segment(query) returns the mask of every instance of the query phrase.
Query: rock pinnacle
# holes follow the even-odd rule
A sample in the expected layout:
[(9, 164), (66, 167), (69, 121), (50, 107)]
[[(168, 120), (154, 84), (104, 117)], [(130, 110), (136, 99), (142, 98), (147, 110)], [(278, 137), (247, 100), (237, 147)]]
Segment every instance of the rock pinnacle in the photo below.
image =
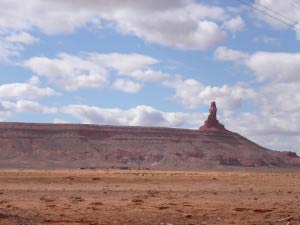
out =
[(211, 104), (209, 111), (210, 114), (209, 115), (203, 126), (202, 126), (198, 129), (202, 131), (209, 130), (226, 130), (223, 124), (220, 123), (217, 119), (217, 109), (215, 101), (214, 100)]

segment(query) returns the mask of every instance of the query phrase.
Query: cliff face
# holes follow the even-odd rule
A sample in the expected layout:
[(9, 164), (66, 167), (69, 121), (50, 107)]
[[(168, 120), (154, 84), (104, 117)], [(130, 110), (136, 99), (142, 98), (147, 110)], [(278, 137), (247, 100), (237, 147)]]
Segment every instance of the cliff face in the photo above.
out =
[(225, 130), (196, 130), (152, 127), (132, 127), (62, 124), (40, 124), (18, 123), (0, 123), (0, 168), (66, 168), (123, 166), (174, 169), (192, 169), (229, 166), (274, 167), (300, 167), (300, 159), (296, 154), (284, 152), (271, 151), (256, 144), (236, 133)]

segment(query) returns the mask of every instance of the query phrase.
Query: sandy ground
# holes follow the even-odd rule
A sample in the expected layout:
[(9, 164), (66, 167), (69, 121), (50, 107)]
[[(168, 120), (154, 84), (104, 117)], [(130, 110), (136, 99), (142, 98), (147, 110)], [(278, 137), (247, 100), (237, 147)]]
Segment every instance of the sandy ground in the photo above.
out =
[(253, 171), (249, 172), (233, 171), (209, 172), (205, 171), (199, 172), (173, 172), (129, 170), (131, 171), (111, 170), (0, 170), (0, 224), (17, 224), (21, 225), (40, 224), (60, 224), (121, 225), (175, 225), (218, 224), (223, 225), (230, 224), (265, 225), (288, 224), (300, 224), (300, 172), (285, 171), (277, 172), (266, 171), (262, 172)]

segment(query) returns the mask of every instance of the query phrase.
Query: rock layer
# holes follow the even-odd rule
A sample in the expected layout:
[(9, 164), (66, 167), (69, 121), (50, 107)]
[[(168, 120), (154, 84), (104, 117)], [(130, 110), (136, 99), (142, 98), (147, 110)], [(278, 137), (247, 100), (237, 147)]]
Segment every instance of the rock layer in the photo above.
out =
[(118, 166), (169, 169), (194, 169), (233, 166), (270, 167), (300, 167), (300, 160), (297, 155), (289, 152), (272, 151), (262, 147), (236, 133), (226, 130), (198, 130), (152, 127), (138, 127), (91, 125), (63, 124), (4, 123), (0, 123), (0, 168), (55, 168), (104, 167)]

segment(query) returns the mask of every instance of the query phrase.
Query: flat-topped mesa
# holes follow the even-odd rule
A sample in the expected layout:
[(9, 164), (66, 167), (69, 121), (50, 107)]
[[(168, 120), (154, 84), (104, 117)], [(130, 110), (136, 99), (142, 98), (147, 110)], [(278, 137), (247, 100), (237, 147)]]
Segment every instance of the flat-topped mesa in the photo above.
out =
[(221, 131), (226, 130), (223, 124), (219, 123), (219, 121), (217, 119), (217, 109), (215, 101), (212, 102), (210, 107), (209, 112), (210, 113), (207, 120), (205, 121), (204, 125), (199, 128), (199, 130), (203, 131), (208, 130), (219, 130)]

